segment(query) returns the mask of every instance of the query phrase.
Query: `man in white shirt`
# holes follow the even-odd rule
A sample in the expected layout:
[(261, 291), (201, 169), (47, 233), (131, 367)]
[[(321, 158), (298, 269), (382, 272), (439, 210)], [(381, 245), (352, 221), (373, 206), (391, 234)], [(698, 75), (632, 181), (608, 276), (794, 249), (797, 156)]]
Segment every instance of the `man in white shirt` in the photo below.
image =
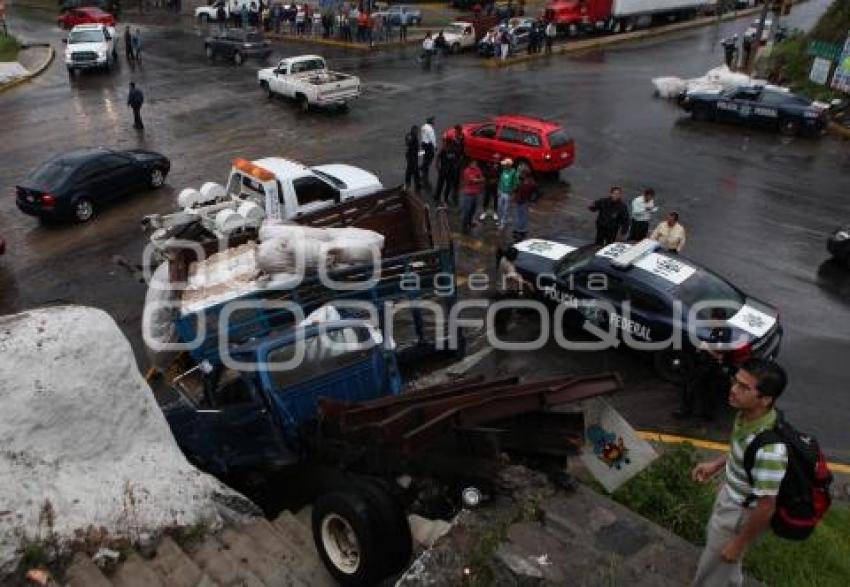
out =
[(431, 116), (426, 119), (426, 123), (422, 125), (420, 132), (420, 143), (421, 147), (424, 152), (420, 172), (421, 180), (426, 184), (430, 185), (429, 174), (430, 167), (435, 155), (436, 149), (436, 135), (433, 125), (435, 118)]
[(653, 214), (657, 212), (657, 208), (654, 200), (655, 192), (651, 187), (644, 190), (642, 195), (638, 196), (631, 202), (630, 209), (631, 222), (630, 225), (629, 240), (638, 241), (645, 239), (649, 231), (649, 227)]
[(422, 62), (424, 70), (430, 69), (431, 59), (434, 53), (434, 47), (435, 49), (434, 40), (429, 30), (422, 42)]
[(660, 243), (660, 246), (670, 252), (680, 253), (684, 246), (686, 239), (686, 235), (684, 227), (678, 221), (680, 215), (676, 212), (670, 212), (665, 220), (658, 225), (653, 232), (650, 238)]

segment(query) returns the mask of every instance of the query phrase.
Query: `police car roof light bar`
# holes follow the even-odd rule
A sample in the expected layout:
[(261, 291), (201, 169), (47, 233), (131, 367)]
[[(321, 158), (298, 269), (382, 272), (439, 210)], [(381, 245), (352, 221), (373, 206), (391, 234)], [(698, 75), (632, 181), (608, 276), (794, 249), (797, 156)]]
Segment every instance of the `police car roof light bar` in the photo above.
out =
[(660, 243), (651, 239), (645, 239), (632, 246), (612, 260), (612, 266), (623, 269), (631, 266), (637, 261), (657, 249)]

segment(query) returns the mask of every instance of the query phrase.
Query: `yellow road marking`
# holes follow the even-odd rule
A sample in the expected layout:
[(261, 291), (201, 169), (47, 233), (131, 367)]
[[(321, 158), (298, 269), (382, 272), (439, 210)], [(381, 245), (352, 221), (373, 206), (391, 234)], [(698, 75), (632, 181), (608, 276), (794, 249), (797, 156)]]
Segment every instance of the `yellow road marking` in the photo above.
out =
[[(668, 434), (650, 431), (637, 431), (637, 435), (644, 440), (653, 441), (669, 444), (675, 444), (690, 443), (696, 447), (721, 452), (727, 452), (729, 449), (729, 445), (724, 443), (693, 438), (678, 435)], [(833, 472), (846, 474), (850, 474), (850, 465), (841, 463), (829, 462), (828, 465)]]

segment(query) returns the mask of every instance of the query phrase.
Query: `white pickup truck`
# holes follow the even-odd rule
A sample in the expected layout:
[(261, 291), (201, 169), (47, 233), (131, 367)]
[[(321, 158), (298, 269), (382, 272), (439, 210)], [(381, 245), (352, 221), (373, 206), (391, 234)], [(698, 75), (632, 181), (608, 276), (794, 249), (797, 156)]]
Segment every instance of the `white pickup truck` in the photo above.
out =
[(474, 27), (472, 23), (459, 21), (451, 23), (444, 28), (442, 30), (447, 45), (452, 53), (458, 53), (467, 49), (474, 48), (476, 44), (476, 37)]
[(115, 29), (102, 24), (82, 24), (76, 26), (71, 30), (67, 39), (64, 59), (69, 74), (73, 74), (76, 70), (98, 68), (109, 70), (117, 60), (116, 41)]
[(382, 191), (383, 186), (377, 176), (365, 170), (345, 164), (328, 164), (309, 167), (301, 163), (278, 157), (268, 157), (251, 162), (241, 158), (234, 160), (226, 188), (209, 182), (199, 190), (184, 189), (178, 198), (181, 211), (166, 215), (152, 214), (143, 219), (143, 226), (158, 229), (150, 238), (155, 244), (181, 231), (185, 226), (199, 222), (205, 229), (218, 236), (222, 230), (216, 219), (220, 212), (227, 210), (237, 212), (246, 208), (242, 205), (250, 202), (255, 212), (258, 207), (261, 212), (241, 219), (233, 216), (229, 222), (236, 227), (255, 224), (265, 218), (285, 220), (293, 220), (303, 215), (343, 202)]
[(350, 101), (360, 96), (360, 79), (355, 76), (327, 70), (325, 59), (316, 55), (304, 55), (282, 59), (276, 67), (261, 69), (258, 73), (258, 83), (270, 98), (277, 94), (296, 100), (303, 111), (307, 111), (312, 106), (336, 106), (344, 109)]
[(202, 23), (219, 20), (217, 12), (220, 5), (224, 6), (225, 12), (225, 18), (230, 18), (231, 13), (241, 11), (243, 5), (250, 9), (251, 0), (218, 0), (208, 5), (199, 7), (195, 9), (195, 18)]

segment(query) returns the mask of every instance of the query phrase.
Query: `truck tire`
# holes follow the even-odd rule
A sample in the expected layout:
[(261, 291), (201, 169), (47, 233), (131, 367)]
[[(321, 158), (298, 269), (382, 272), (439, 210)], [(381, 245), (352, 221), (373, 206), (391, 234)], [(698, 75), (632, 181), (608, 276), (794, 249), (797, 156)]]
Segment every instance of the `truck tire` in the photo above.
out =
[(324, 565), (339, 584), (347, 587), (375, 585), (386, 576), (383, 573), (384, 565), (382, 531), (378, 522), (378, 518), (367, 500), (358, 493), (350, 492), (332, 492), (320, 496), (313, 505), (311, 525), (315, 546)]
[(237, 66), (241, 66), (244, 62), (244, 59), (241, 53), (242, 52), (236, 51), (233, 56), (234, 62)]
[(211, 45), (207, 45), (205, 49), (205, 51), (207, 58), (211, 61), (215, 61), (216, 54), (214, 49)]
[(460, 53), (461, 49), (461, 47), (459, 43), (456, 42), (451, 45), (451, 52), (452, 54), (456, 54)]
[(261, 88), (266, 94), (268, 99), (272, 99), (274, 95), (274, 92), (272, 91), (269, 83), (265, 81), (264, 81), (262, 82), (261, 83)]
[(310, 108), (310, 104), (308, 98), (302, 94), (296, 94), (296, 100), (299, 107), (302, 112), (309, 112)]
[(393, 575), (404, 569), (409, 562), (413, 552), (412, 535), (404, 508), (400, 501), (390, 493), (389, 489), (381, 480), (364, 477), (355, 479), (354, 488), (371, 507), (376, 516), (383, 535), (384, 551), (383, 572), (387, 575)]
[(202, 13), (199, 17), (199, 19), (202, 25), (207, 25), (209, 21), (209, 16), (206, 14)]

